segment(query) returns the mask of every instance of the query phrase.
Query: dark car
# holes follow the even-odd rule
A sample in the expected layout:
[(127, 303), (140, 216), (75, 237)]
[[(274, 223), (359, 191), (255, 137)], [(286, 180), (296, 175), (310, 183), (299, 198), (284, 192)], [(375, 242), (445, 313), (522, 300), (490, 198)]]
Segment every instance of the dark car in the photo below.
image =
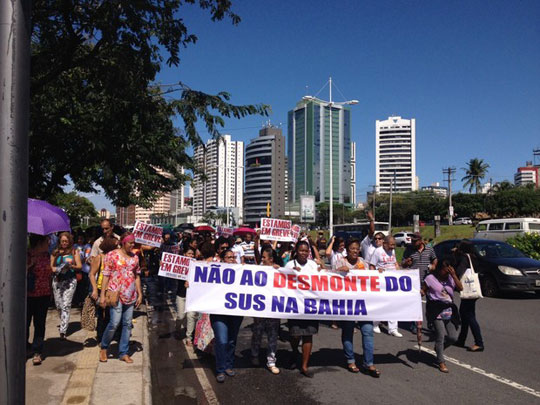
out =
[[(479, 275), (483, 295), (491, 297), (495, 296), (501, 291), (534, 291), (540, 295), (540, 261), (528, 257), (519, 250), (504, 242), (491, 240), (479, 239), (470, 239), (469, 241), (473, 244), (478, 260), (475, 270)], [(452, 249), (458, 245), (460, 241), (455, 239), (442, 242), (433, 247), (439, 260), (446, 259), (452, 259)]]

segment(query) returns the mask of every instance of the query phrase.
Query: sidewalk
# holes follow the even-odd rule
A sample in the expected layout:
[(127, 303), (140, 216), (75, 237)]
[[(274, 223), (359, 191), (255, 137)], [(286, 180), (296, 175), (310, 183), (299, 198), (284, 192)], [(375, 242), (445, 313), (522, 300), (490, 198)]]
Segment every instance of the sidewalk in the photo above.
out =
[[(152, 405), (148, 333), (146, 312), (143, 305), (134, 314), (130, 351), (134, 364), (127, 364), (117, 359), (117, 343), (113, 341), (109, 350), (109, 361), (103, 364), (98, 361), (99, 348), (96, 344), (95, 333), (80, 329), (80, 309), (72, 309), (67, 341), (60, 341), (58, 331), (59, 318), (56, 310), (48, 310), (43, 364), (35, 367), (29, 358), (26, 367), (26, 404), (83, 404), (102, 405), (108, 403), (136, 405)], [(32, 328), (30, 332), (31, 338), (33, 333)]]

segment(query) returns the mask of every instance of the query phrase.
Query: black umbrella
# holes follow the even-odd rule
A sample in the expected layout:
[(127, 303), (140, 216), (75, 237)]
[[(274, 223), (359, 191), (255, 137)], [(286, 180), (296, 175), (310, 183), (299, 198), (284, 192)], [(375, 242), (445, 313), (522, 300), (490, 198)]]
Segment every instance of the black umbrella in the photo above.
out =
[(175, 233), (176, 232), (182, 232), (189, 229), (193, 230), (195, 228), (193, 224), (189, 223), (183, 223), (174, 228)]

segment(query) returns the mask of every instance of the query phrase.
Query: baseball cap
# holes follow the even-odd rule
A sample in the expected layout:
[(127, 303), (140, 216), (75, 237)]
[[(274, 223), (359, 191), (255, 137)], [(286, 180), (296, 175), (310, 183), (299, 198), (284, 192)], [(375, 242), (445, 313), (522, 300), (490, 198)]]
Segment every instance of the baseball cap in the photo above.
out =
[(414, 232), (416, 233), (411, 234), (411, 240), (422, 240), (422, 237), (420, 233), (418, 232)]

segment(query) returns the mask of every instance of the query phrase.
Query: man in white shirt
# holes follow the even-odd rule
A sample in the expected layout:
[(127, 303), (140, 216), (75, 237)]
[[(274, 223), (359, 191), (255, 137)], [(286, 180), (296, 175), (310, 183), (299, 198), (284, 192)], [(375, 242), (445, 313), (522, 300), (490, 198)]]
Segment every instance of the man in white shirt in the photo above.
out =
[[(383, 245), (375, 249), (369, 261), (370, 269), (382, 272), (385, 270), (396, 270), (400, 268), (396, 258), (395, 251), (395, 238), (389, 235), (384, 238)], [(388, 333), (395, 337), (404, 337), (398, 330), (398, 321), (388, 321)], [(381, 333), (379, 326), (379, 322), (374, 322), (374, 333)]]
[(369, 263), (371, 256), (377, 247), (382, 246), (384, 237), (384, 233), (380, 232), (375, 233), (375, 227), (373, 215), (371, 211), (367, 211), (367, 216), (370, 222), (368, 230), (368, 233), (361, 243), (361, 247), (362, 257), (365, 262)]
[(239, 264), (244, 264), (244, 250), (241, 245), (243, 241), (241, 237), (237, 237), (235, 243), (235, 244), (231, 249), (234, 253), (236, 257), (236, 262)]
[(120, 240), (120, 236), (113, 232), (114, 228), (109, 219), (103, 219), (100, 224), (102, 229), (103, 235), (95, 241), (92, 247), (90, 255), (90, 261), (94, 257), (99, 255), (102, 251), (99, 247), (104, 238), (109, 237), (113, 237)]

